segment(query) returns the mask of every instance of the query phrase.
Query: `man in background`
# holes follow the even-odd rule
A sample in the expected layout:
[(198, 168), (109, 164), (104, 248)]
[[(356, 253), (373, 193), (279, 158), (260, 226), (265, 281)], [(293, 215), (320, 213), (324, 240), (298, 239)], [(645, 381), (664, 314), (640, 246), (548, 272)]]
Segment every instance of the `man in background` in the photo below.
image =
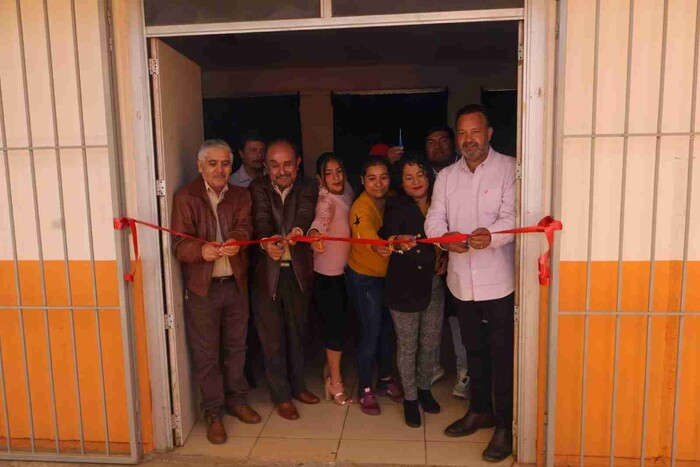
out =
[(238, 187), (247, 188), (254, 179), (264, 175), (264, 167), (263, 163), (265, 158), (266, 144), (258, 132), (251, 131), (242, 135), (241, 144), (241, 148), (238, 153), (242, 160), (242, 164), (238, 170), (231, 175), (230, 183)]
[[(425, 155), (436, 177), (440, 171), (458, 161), (460, 157), (454, 150), (454, 132), (448, 125), (436, 125), (429, 128), (426, 133), (425, 146)], [(446, 314), (451, 332), (456, 361), (456, 368), (457, 376), (455, 385), (452, 392), (453, 396), (463, 399), (469, 399), (469, 381), (466, 351), (462, 343), (459, 322), (454, 311), (453, 297), (448, 288), (446, 299)], [(438, 352), (437, 364), (433, 374), (433, 383), (441, 378), (445, 372), (441, 365)]]

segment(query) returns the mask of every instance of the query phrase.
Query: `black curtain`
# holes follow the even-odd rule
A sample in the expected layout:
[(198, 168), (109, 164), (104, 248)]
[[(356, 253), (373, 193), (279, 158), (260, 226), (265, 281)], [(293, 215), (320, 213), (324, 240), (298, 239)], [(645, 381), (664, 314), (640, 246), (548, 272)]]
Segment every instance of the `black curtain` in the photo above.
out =
[(205, 139), (216, 138), (225, 139), (234, 150), (234, 170), (240, 166), (240, 159), (237, 155), (237, 151), (241, 146), (241, 136), (248, 131), (258, 131), (266, 141), (279, 138), (285, 138), (291, 140), (297, 147), (301, 156), (303, 154), (300, 116), (299, 111), (299, 95), (289, 95), (287, 96), (267, 96), (236, 98), (211, 98), (203, 100), (204, 130)]
[(367, 159), (371, 146), (376, 143), (384, 143), (390, 146), (398, 145), (400, 129), (405, 153), (423, 153), (425, 133), (430, 126), (447, 123), (447, 91), (426, 93), (358, 95), (358, 94), (333, 95), (334, 133), (334, 152), (342, 157), (352, 185), (357, 185), (362, 164)]

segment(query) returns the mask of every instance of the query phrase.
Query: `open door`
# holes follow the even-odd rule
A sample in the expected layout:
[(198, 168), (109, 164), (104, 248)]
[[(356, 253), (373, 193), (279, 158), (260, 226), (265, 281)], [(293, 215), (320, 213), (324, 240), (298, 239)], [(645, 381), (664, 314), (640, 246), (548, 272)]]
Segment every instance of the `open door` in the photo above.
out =
[[(170, 216), (173, 195), (178, 189), (197, 175), (197, 151), (203, 140), (203, 129), (201, 71), (199, 66), (158, 39), (150, 39), (150, 53), (149, 66), (151, 77), (155, 122), (156, 154), (159, 194), (159, 219), (162, 226), (170, 227)], [(166, 300), (166, 323), (169, 354), (171, 388), (172, 392), (174, 443), (178, 446), (183, 445), (197, 418), (198, 411), (196, 405), (197, 395), (192, 376), (185, 330), (183, 306), (184, 291), (179, 262), (172, 256), (170, 235), (163, 233), (161, 239)]]

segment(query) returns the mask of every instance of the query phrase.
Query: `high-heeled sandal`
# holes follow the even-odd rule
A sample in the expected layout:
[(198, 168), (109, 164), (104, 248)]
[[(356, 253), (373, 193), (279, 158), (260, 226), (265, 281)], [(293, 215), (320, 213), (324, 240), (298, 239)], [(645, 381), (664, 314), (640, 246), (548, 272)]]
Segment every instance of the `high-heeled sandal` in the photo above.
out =
[(335, 404), (340, 405), (353, 404), (354, 400), (350, 398), (346, 392), (342, 381), (332, 384), (330, 376), (325, 379), (325, 395), (326, 401), (330, 401), (332, 399)]

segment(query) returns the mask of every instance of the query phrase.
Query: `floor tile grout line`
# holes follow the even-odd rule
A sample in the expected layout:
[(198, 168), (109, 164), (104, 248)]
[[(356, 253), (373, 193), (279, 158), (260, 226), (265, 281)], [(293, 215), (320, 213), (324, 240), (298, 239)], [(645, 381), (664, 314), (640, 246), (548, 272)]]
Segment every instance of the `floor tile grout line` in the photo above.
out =
[(275, 411), (275, 407), (273, 403), (272, 408), (265, 419), (263, 424), (259, 432), (258, 433), (257, 437), (255, 437), (255, 441), (248, 454), (245, 458), (249, 459), (254, 450), (258, 442), (261, 437), (263, 432), (269, 421), (272, 416), (273, 412)]
[[(340, 448), (341, 443), (343, 439), (343, 435), (345, 431), (345, 427), (349, 416), (350, 409), (350, 405), (346, 405), (345, 410), (345, 415), (343, 421), (343, 423), (338, 441), (338, 444), (336, 450), (335, 461), (339, 460), (338, 459)], [(351, 395), (353, 390), (354, 392), (354, 384), (353, 387), (349, 390), (351, 391)]]

